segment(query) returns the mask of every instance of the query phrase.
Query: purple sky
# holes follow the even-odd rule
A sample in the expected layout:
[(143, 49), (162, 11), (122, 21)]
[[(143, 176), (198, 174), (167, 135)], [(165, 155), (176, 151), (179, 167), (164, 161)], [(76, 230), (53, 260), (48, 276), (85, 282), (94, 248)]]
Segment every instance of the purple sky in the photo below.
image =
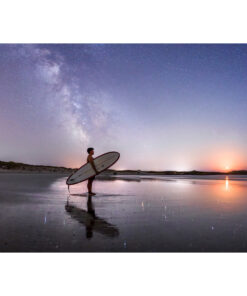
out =
[(11, 160), (34, 164), (45, 164), (77, 167), (85, 162), (87, 147), (94, 146), (96, 155), (115, 150), (121, 152), (121, 158), (114, 167), (119, 169), (188, 170), (194, 169), (205, 170), (247, 169), (247, 137), (246, 133), (247, 117), (247, 45), (195, 45), (170, 44), (164, 45), (141, 44), (137, 45), (71, 44), (66, 45), (28, 44), (7, 45), (1, 44), (0, 52), (0, 160), (7, 161)]

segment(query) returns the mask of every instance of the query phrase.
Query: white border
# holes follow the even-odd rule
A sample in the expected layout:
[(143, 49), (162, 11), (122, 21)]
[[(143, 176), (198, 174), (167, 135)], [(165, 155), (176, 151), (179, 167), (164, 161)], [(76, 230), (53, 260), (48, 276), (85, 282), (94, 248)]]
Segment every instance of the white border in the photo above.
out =
[(245, 1), (229, 1), (209, 0), (205, 1), (187, 0), (158, 1), (134, 0), (117, 1), (110, 0), (78, 1), (73, 0), (67, 1), (49, 0), (37, 1), (27, 0), (17, 1), (1, 1), (0, 10), (0, 42), (9, 43), (192, 43), (246, 43), (246, 8)]
[[(0, 3), (0, 43), (7, 43), (246, 43), (246, 9), (244, 1), (193, 1), (189, 0), (183, 1), (132, 1), (98, 1), (59, 1), (55, 0), (32, 1), (28, 0), (16, 1), (8, 0)], [(127, 295), (242, 295), (245, 288), (245, 276), (246, 254), (76, 254), (0, 254), (1, 266), (1, 284), (0, 289), (3, 295), (43, 295)]]
[(245, 290), (245, 266), (247, 262), (247, 257), (240, 254), (171, 254), (148, 254), (144, 253), (138, 254), (100, 254), (96, 253), (86, 254), (73, 253), (73, 254), (0, 254), (1, 263), (5, 265), (1, 270), (0, 275), (2, 280), (0, 289), (4, 296), (14, 295), (29, 296), (60, 295), (102, 295), (113, 296), (140, 295), (144, 296), (157, 295), (193, 295), (197, 296), (220, 295), (242, 295)]

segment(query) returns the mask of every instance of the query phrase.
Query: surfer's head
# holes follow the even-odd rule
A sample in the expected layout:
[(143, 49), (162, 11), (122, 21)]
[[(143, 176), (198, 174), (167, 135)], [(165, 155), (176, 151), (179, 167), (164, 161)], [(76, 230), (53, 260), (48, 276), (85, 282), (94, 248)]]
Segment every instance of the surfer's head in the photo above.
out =
[(87, 149), (88, 154), (93, 155), (94, 153), (94, 148), (91, 147)]

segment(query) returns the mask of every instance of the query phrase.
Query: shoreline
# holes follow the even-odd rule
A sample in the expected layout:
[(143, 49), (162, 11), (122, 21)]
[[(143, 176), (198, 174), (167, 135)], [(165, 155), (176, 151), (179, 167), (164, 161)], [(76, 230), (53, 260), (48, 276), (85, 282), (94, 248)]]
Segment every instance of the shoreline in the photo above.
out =
[[(107, 171), (105, 171), (96, 176), (96, 179), (101, 180), (115, 180), (119, 179), (126, 180), (131, 180), (135, 181), (140, 180), (145, 180), (158, 178), (162, 179), (162, 177), (178, 178), (207, 177), (211, 177), (242, 176), (247, 176), (247, 174), (235, 173), (219, 173), (215, 174), (215, 173), (192, 174), (187, 173), (185, 174), (179, 174), (181, 173), (173, 174), (166, 174), (156, 173), (158, 174), (152, 173), (148, 174), (147, 172), (146, 174), (130, 173), (118, 172), (114, 171), (114, 173)], [(43, 175), (48, 174), (50, 175), (68, 177), (71, 173), (71, 172), (42, 170), (20, 170), (0, 169), (0, 175), (3, 174), (10, 174)]]
[[(132, 171), (122, 171), (108, 170), (101, 173), (100, 172), (100, 176), (105, 177), (114, 177), (129, 176), (133, 176), (143, 178), (141, 177), (158, 176), (156, 177), (161, 176), (159, 177), (166, 176), (174, 177), (179, 176), (221, 176), (230, 175), (228, 176), (241, 175), (246, 176), (247, 172), (245, 171), (221, 172), (201, 172), (197, 171), (193, 172), (162, 172), (156, 171), (158, 172)], [(4, 169), (0, 168), (0, 174), (9, 174), (13, 173), (22, 174), (52, 174), (57, 175), (57, 174), (61, 175), (68, 176), (77, 170), (78, 169), (68, 169), (68, 171), (64, 170), (54, 169), (46, 169), (42, 170), (38, 169), (30, 169), (32, 170), (24, 169)]]
[(30, 170), (12, 170), (4, 169), (0, 169), (0, 174), (45, 174), (62, 175), (66, 176), (70, 174), (71, 174), (71, 173), (55, 171), (44, 171), (32, 170), (28, 171)]
[[(108, 169), (102, 172), (100, 176), (114, 176), (131, 175), (143, 177), (141, 176), (184, 176), (189, 175), (193, 176), (226, 175), (247, 175), (247, 170), (236, 170), (224, 172), (212, 171), (199, 171), (195, 170), (187, 171), (178, 171), (166, 170), (162, 171), (142, 170), (118, 170)], [(10, 161), (8, 162), (0, 161), (0, 173), (35, 173), (41, 174), (45, 173), (58, 174), (69, 175), (75, 172), (79, 168), (72, 168), (60, 167), (44, 165), (33, 165), (21, 163)]]

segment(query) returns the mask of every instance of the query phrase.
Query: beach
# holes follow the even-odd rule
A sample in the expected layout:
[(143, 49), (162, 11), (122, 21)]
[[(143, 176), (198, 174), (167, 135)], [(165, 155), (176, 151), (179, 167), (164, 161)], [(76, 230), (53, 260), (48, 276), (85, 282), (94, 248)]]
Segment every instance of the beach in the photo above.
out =
[(89, 199), (86, 193), (86, 183), (84, 182), (70, 187), (70, 194), (65, 183), (68, 175), (52, 173), (0, 173), (0, 233), (1, 237), (0, 252), (7, 252), (241, 252), (247, 250), (247, 222), (246, 218), (247, 204), (247, 176), (165, 176), (161, 177), (149, 176), (118, 176), (104, 177), (96, 179), (94, 186), (97, 195)]

